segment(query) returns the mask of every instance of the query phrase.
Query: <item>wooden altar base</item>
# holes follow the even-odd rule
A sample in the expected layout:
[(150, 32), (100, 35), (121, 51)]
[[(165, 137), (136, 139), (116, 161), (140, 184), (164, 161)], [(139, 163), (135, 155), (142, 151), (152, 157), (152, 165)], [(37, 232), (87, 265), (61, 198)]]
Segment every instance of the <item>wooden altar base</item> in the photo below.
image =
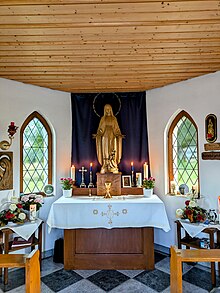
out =
[(68, 270), (79, 269), (85, 270), (106, 269), (116, 269), (131, 270), (135, 269), (154, 270), (154, 228), (150, 227), (145, 228), (125, 228), (103, 229), (64, 229), (64, 269)]

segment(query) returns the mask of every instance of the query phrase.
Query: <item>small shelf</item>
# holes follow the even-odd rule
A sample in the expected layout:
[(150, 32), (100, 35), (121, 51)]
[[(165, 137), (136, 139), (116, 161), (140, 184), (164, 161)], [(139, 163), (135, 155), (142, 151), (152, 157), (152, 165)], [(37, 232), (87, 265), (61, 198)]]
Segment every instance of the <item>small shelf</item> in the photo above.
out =
[(31, 247), (35, 247), (35, 246), (40, 244), (40, 242), (35, 236), (31, 244), (25, 245), (23, 245), (15, 247), (12, 248), (12, 245), (13, 241), (10, 241), (9, 244), (9, 248), (8, 252), (10, 252), (23, 249)]

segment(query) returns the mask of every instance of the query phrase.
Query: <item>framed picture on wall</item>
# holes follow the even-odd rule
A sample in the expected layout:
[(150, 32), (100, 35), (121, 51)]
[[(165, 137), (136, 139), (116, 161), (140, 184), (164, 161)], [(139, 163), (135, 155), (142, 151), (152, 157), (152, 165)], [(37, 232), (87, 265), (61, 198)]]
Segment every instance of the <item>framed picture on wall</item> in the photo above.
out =
[(129, 175), (123, 175), (122, 178), (122, 187), (131, 187), (131, 176)]
[(206, 116), (205, 121), (205, 133), (206, 141), (210, 143), (212, 143), (216, 141), (217, 137), (217, 118), (214, 114), (210, 114)]

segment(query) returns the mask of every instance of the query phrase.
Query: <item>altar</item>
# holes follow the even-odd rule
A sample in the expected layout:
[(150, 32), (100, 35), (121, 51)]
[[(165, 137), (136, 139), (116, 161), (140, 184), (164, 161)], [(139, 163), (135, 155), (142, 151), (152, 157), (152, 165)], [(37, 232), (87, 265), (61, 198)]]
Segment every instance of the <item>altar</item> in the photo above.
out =
[(154, 269), (154, 227), (163, 229), (166, 232), (170, 230), (170, 226), (168, 220), (163, 202), (155, 195), (147, 199), (141, 195), (127, 195), (125, 196), (115, 196), (111, 199), (106, 200), (99, 196), (74, 196), (70, 198), (66, 198), (62, 197), (53, 203), (50, 210), (47, 222), (50, 228), (57, 228), (64, 229), (64, 269), (147, 269), (151, 270)]

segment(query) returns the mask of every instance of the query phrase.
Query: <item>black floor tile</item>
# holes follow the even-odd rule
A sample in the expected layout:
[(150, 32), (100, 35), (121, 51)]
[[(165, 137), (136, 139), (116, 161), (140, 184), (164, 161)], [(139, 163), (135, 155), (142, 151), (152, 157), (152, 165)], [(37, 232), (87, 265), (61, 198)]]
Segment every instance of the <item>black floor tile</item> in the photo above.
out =
[(212, 289), (211, 273), (194, 267), (189, 271), (183, 275), (183, 280), (188, 282), (199, 287), (209, 291)]
[(75, 272), (71, 270), (66, 270), (62, 269), (55, 272), (45, 276), (40, 279), (49, 287), (49, 288), (55, 292), (57, 292), (77, 282), (83, 278)]
[(102, 289), (107, 292), (120, 285), (124, 282), (128, 280), (130, 278), (115, 270), (102, 270), (87, 278), (90, 281)]
[(155, 255), (155, 263), (156, 263), (162, 260), (168, 256), (169, 255), (162, 254), (158, 252), (155, 252), (154, 257)]
[(140, 282), (144, 284), (158, 292), (160, 292), (166, 289), (170, 284), (170, 275), (162, 271), (156, 269), (152, 271), (144, 271), (134, 278), (135, 279)]
[(4, 285), (3, 280), (3, 275), (1, 280), (0, 278), (0, 289), (1, 289), (5, 292), (9, 291), (25, 284), (25, 270), (22, 268), (23, 269), (9, 270), (8, 279), (8, 284), (6, 285)]

